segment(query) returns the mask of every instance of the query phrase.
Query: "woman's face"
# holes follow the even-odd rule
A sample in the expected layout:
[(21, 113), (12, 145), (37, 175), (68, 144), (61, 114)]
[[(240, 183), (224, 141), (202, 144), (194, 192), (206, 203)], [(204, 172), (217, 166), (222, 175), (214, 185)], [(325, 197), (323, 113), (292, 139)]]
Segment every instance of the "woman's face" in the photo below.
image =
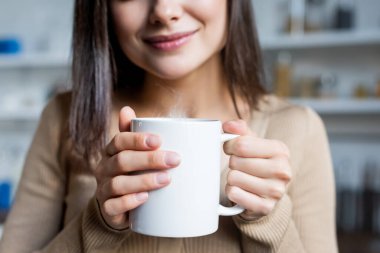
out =
[(146, 71), (161, 78), (172, 80), (185, 76), (201, 66), (218, 53), (224, 47), (227, 33), (227, 0), (111, 0), (111, 9), (113, 16), (115, 31), (122, 49), (128, 58), (134, 63)]

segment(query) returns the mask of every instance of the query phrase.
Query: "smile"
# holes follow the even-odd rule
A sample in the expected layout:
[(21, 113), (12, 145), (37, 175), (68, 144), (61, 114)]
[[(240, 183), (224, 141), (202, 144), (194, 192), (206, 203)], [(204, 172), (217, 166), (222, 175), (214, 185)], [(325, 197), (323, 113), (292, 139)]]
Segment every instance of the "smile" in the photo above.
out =
[(161, 51), (173, 51), (181, 47), (190, 41), (191, 37), (198, 31), (196, 30), (197, 31), (187, 32), (177, 33), (169, 35), (163, 35), (150, 37), (143, 39), (144, 42), (155, 49), (157, 49)]

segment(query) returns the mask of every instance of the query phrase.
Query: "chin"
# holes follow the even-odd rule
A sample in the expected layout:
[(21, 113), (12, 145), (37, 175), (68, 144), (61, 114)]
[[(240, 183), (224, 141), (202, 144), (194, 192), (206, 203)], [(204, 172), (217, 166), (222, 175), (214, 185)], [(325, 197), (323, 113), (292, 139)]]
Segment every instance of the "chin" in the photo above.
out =
[(195, 68), (181, 68), (177, 65), (173, 65), (178, 67), (173, 67), (162, 69), (164, 68), (153, 70), (155, 71), (151, 71), (151, 74), (156, 76), (160, 78), (160, 79), (174, 81), (185, 77), (189, 75), (194, 72)]

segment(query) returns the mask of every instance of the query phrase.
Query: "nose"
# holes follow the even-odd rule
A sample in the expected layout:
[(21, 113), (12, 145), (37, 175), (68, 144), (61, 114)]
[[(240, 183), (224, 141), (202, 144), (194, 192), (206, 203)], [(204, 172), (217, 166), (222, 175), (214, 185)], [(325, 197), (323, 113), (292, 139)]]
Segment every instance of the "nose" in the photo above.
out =
[(149, 19), (150, 23), (156, 25), (168, 25), (179, 20), (183, 14), (183, 10), (179, 0), (155, 0), (153, 1), (152, 2), (152, 7)]

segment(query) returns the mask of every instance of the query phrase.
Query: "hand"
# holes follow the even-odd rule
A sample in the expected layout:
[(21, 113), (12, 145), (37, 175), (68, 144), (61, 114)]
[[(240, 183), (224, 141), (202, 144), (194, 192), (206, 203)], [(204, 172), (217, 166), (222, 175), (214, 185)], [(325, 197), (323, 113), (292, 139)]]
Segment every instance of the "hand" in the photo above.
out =
[[(128, 212), (144, 203), (148, 198), (148, 192), (152, 190), (161, 188), (170, 184), (170, 179), (166, 170), (173, 168), (179, 165), (180, 159), (179, 155), (173, 152), (158, 150), (161, 144), (160, 136), (146, 133), (136, 133), (130, 132), (131, 119), (136, 117), (134, 111), (129, 107), (125, 107), (120, 111), (119, 122), (119, 127), (120, 133), (116, 134), (112, 140), (107, 146), (101, 161), (95, 171), (95, 175), (97, 182), (96, 198), (100, 206), (101, 213), (106, 223), (111, 227), (120, 230), (128, 228)], [(144, 171), (144, 173), (135, 173), (140, 171)]]
[(286, 187), (291, 178), (291, 169), (289, 159), (290, 157), (289, 150), (285, 144), (279, 141), (259, 138), (251, 131), (243, 120), (229, 121), (223, 124), (223, 130), (228, 133), (237, 134), (241, 136), (229, 141), (224, 144), (224, 150), (226, 154), (231, 155), (229, 165), (230, 171), (227, 177), (226, 195), (232, 201), (246, 209), (246, 210), (241, 216), (246, 219), (256, 219), (268, 215), (274, 208), (277, 202), (282, 198), (286, 191)]

